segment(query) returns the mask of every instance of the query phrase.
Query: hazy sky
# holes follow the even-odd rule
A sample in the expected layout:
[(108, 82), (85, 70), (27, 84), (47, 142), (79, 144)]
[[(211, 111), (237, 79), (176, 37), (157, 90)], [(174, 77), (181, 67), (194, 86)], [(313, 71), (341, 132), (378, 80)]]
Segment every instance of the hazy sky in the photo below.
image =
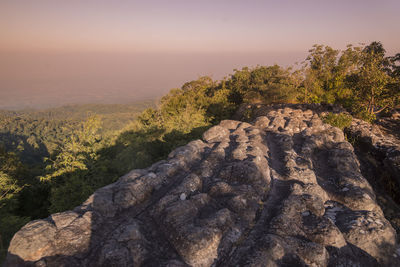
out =
[(334, 0), (280, 0), (275, 1), (241, 0), (196, 0), (131, 1), (111, 0), (60, 0), (36, 1), (0, 0), (0, 107), (47, 104), (56, 101), (63, 103), (78, 101), (82, 102), (131, 100), (158, 95), (166, 92), (173, 87), (179, 87), (182, 82), (207, 74), (219, 79), (228, 74), (235, 68), (250, 65), (279, 63), (285, 65), (304, 59), (308, 49), (315, 43), (327, 44), (335, 48), (344, 48), (346, 44), (368, 43), (375, 40), (381, 41), (389, 54), (400, 52), (400, 0)]

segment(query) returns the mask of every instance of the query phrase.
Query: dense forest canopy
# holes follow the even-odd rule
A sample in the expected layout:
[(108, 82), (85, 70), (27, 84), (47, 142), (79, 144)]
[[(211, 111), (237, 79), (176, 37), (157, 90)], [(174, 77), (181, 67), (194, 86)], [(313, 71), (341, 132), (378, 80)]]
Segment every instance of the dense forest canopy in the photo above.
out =
[(0, 112), (0, 246), (4, 253), (13, 234), (29, 220), (46, 217), (51, 213), (67, 210), (79, 204), (98, 188), (113, 182), (131, 169), (145, 167), (167, 156), (172, 149), (200, 136), (209, 127), (231, 116), (242, 103), (329, 103), (342, 105), (354, 115), (372, 122), (378, 114), (389, 111), (400, 104), (400, 53), (388, 58), (381, 43), (374, 42), (366, 46), (348, 46), (343, 52), (324, 45), (314, 45), (301, 68), (296, 69), (271, 66), (244, 67), (221, 81), (213, 81), (209, 76), (185, 83), (181, 88), (173, 89), (154, 106), (147, 102), (137, 105), (98, 105), (72, 106), (42, 111), (18, 112), (4, 111)]

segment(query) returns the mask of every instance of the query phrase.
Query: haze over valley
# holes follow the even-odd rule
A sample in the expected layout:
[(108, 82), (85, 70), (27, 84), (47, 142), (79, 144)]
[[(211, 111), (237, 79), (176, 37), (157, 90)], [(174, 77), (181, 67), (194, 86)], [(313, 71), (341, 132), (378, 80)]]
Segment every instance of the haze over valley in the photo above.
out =
[(239, 0), (207, 1), (113, 1), (53, 1), (45, 0), (35, 1), (7, 1), (0, 2), (0, 31), (2, 38), (0, 45), (0, 109), (42, 108), (77, 103), (121, 103), (159, 98), (173, 88), (178, 88), (187, 81), (206, 75), (218, 80), (245, 66), (268, 65), (277, 64), (287, 66), (303, 61), (313, 44), (323, 44), (344, 50), (347, 44), (369, 43), (376, 40), (382, 41), (389, 56), (394, 54), (399, 46), (397, 12), (400, 8), (399, 1), (392, 0), (376, 1), (369, 0), (337, 1), (263, 1), (255, 0), (247, 4)]
[(145, 53), (109, 52), (105, 53), (95, 52), (70, 52), (66, 53), (54, 52), (29, 52), (0, 53), (0, 109), (48, 108), (68, 104), (107, 103), (128, 103), (151, 99), (156, 100), (173, 88), (177, 88), (187, 81), (196, 79), (201, 76), (207, 75), (219, 80), (233, 72), (234, 67), (239, 69), (245, 66), (268, 65), (276, 63), (287, 65), (304, 60), (306, 51), (288, 53), (276, 52), (219, 52), (187, 53), (170, 52)]

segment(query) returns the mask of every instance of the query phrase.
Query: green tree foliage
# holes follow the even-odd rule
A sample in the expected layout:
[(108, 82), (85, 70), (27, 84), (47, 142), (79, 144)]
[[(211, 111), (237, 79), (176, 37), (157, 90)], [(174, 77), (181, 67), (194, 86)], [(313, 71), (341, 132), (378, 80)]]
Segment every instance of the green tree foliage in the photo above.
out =
[(4, 256), (7, 245), (16, 231), (22, 226), (29, 221), (29, 217), (16, 215), (19, 205), (18, 195), (24, 187), (24, 175), (26, 171), (14, 153), (9, 153), (0, 147), (0, 250), (0, 259)]
[(305, 71), (304, 91), (303, 100), (305, 102), (318, 102), (316, 103), (325, 102), (330, 103), (334, 102), (334, 94), (333, 89), (336, 88), (335, 83), (337, 80), (337, 57), (340, 51), (335, 50), (328, 46), (318, 45), (314, 45), (312, 49), (308, 51), (310, 53), (306, 60), (309, 66)]
[(246, 103), (263, 103), (267, 104), (274, 103), (286, 103), (295, 102), (298, 96), (299, 84), (298, 77), (296, 72), (291, 72), (291, 69), (285, 69), (277, 65), (267, 67), (263, 66), (259, 66), (253, 69), (250, 69), (246, 67), (241, 70), (236, 70), (235, 72), (228, 81), (226, 81), (225, 85), (230, 91), (229, 97), (233, 103), (237, 104)]
[(388, 62), (386, 62), (387, 64), (386, 63), (388, 73), (394, 78), (400, 78), (400, 53), (395, 54), (397, 55), (388, 58)]
[(389, 83), (388, 86), (390, 88), (390, 92), (395, 96), (394, 99), (394, 105), (396, 106), (400, 105), (400, 53), (397, 53), (396, 55), (392, 57), (388, 57), (388, 61), (384, 62), (386, 65), (386, 70), (388, 74), (391, 78)]
[(352, 116), (348, 114), (344, 114), (340, 113), (341, 114), (328, 113), (323, 119), (324, 122), (336, 127), (340, 128), (342, 130), (345, 128), (350, 126), (352, 122)]
[(97, 117), (91, 117), (81, 125), (80, 129), (72, 133), (67, 140), (61, 147), (54, 160), (48, 159), (51, 163), (46, 166), (46, 170), (50, 173), (40, 178), (43, 181), (51, 180), (53, 177), (57, 177), (67, 173), (73, 172), (77, 170), (87, 170), (87, 163), (96, 158), (96, 143), (98, 143), (100, 138), (98, 134), (101, 124), (101, 120)]
[(99, 117), (91, 117), (82, 124), (79, 130), (75, 131), (61, 147), (54, 159), (48, 158), (49, 163), (46, 167), (47, 174), (39, 178), (43, 182), (51, 182), (50, 207), (50, 211), (55, 212), (67, 209), (73, 205), (77, 205), (95, 189), (96, 185), (92, 187), (91, 181), (88, 181), (88, 172), (93, 166), (93, 162), (97, 161), (97, 152), (102, 146), (100, 136), (98, 133), (101, 126), (101, 121)]
[(393, 83), (392, 79), (385, 69), (388, 60), (385, 56), (385, 51), (381, 43), (374, 42), (367, 46), (361, 51), (360, 56), (361, 66), (350, 75), (352, 86), (354, 89), (354, 97), (353, 110), (357, 110), (359, 112), (363, 112), (370, 116), (373, 116), (388, 108), (394, 107), (396, 100), (396, 93), (389, 84)]
[(398, 104), (399, 92), (398, 65), (399, 58), (395, 57), (385, 57), (385, 50), (380, 42), (372, 42), (370, 45), (362, 47), (354, 47), (350, 45), (343, 51), (335, 50), (328, 46), (316, 45), (309, 51), (310, 53), (306, 60), (306, 65), (304, 69), (303, 95), (300, 99), (305, 102), (342, 104), (347, 108), (367, 120), (373, 120), (376, 114), (392, 108)]

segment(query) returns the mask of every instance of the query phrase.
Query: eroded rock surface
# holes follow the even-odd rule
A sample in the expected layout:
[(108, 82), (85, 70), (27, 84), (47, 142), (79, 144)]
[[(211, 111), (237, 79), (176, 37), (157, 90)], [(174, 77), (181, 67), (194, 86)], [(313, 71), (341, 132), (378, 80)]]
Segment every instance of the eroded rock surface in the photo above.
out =
[[(360, 142), (360, 145), (364, 145), (366, 150), (373, 154), (383, 162), (390, 176), (395, 178), (395, 183), (398, 188), (400, 184), (400, 140), (395, 137), (395, 136), (382, 133), (378, 126), (374, 126), (363, 121), (358, 119), (353, 119), (352, 125), (347, 129), (348, 134), (357, 139), (356, 141)], [(400, 121), (397, 123), (400, 124)]]
[[(386, 118), (381, 118), (375, 126), (358, 119), (353, 119), (352, 125), (345, 131), (354, 144), (356, 154), (361, 164), (361, 171), (364, 176), (372, 185), (377, 196), (377, 201), (383, 210), (385, 216), (396, 230), (399, 235), (400, 231), (400, 144), (399, 133), (393, 132), (389, 127), (382, 127)], [(390, 119), (393, 128), (400, 128), (400, 120)]]
[(46, 219), (30, 222), (15, 235), (10, 245), (6, 265), (61, 266), (355, 266), (400, 265), (396, 253), (396, 232), (385, 218), (381, 209), (376, 203), (374, 191), (361, 173), (359, 163), (351, 145), (345, 140), (343, 131), (323, 123), (317, 114), (310, 110), (285, 108), (271, 110), (251, 124), (237, 121), (223, 121), (205, 133), (202, 140), (196, 140), (172, 152), (167, 160), (161, 161), (144, 170), (135, 170), (120, 178), (118, 182), (97, 190), (85, 203), (71, 211), (55, 214)]

